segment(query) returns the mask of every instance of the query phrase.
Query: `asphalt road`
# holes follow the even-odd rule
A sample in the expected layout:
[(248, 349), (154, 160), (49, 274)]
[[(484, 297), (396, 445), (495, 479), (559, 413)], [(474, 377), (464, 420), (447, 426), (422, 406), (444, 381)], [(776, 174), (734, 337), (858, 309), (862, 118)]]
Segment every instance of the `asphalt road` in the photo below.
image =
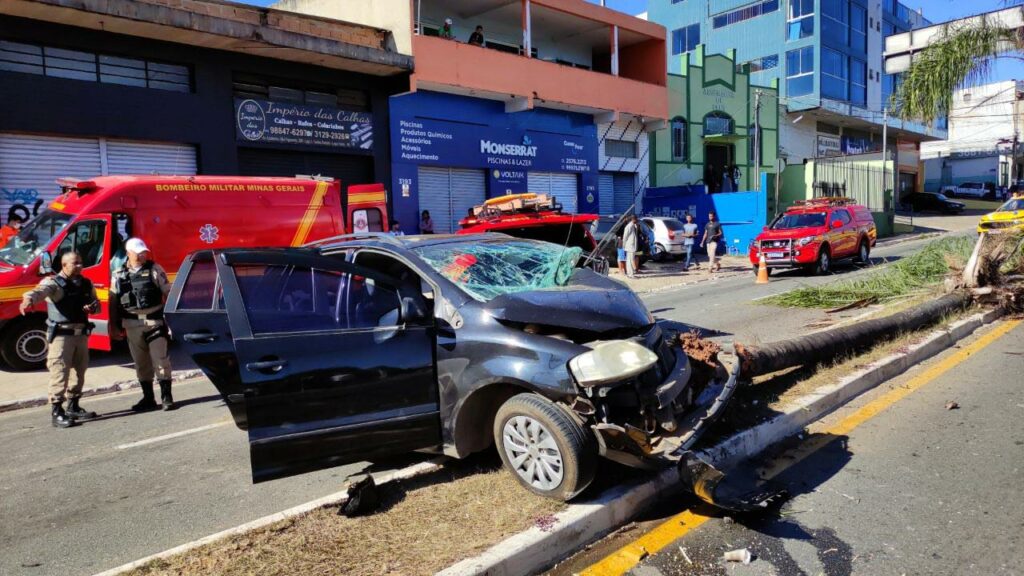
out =
[[(0, 545), (0, 575), (92, 574), (340, 490), (348, 475), (364, 468), (365, 464), (339, 468), (253, 486), (250, 480), (246, 434), (234, 427), (214, 388), (204, 380), (177, 385), (176, 396), (183, 406), (172, 413), (125, 414), (139, 392), (89, 398), (83, 404), (109, 417), (69, 430), (51, 429), (46, 409), (28, 409), (0, 415)], [(792, 271), (774, 275), (771, 285), (754, 285), (752, 277), (724, 279), (648, 295), (643, 299), (658, 318), (676, 328), (692, 325), (730, 337), (767, 341), (804, 333), (826, 316), (822, 311), (783, 311), (751, 304), (749, 300), (807, 283), (834, 282), (865, 271), (843, 264), (832, 276), (809, 278)], [(924, 240), (876, 249), (872, 260), (899, 258), (919, 249)]]
[[(680, 533), (679, 538), (664, 538), (661, 549), (627, 571), (634, 576), (732, 575), (827, 576), (868, 575), (1012, 575), (1024, 573), (1024, 426), (1024, 393), (1019, 375), (1024, 371), (1024, 323), (960, 362), (952, 362), (970, 340), (888, 383), (819, 425), (819, 431), (860, 416), (864, 403), (884, 401), (886, 391), (922, 385), (843, 435), (834, 435), (827, 444), (816, 435), (770, 464), (788, 467), (778, 478), (795, 496), (780, 509), (754, 516), (737, 515), (731, 523), (718, 512), (692, 507), (712, 517), (688, 531), (675, 515), (693, 504), (686, 501), (664, 509), (624, 537), (611, 538), (553, 570), (552, 574), (621, 574), (604, 559), (614, 551), (659, 530), (665, 534)], [(724, 562), (725, 551), (748, 548), (756, 558), (748, 565)], [(950, 369), (934, 378), (929, 375), (948, 358)], [(947, 401), (959, 403), (959, 409), (946, 410)], [(801, 450), (812, 443), (821, 449)]]

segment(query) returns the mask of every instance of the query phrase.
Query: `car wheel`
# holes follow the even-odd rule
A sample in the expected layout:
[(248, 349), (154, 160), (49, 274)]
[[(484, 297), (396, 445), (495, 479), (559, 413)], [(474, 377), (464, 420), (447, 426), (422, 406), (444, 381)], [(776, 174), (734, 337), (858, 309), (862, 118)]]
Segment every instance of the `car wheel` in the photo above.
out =
[(46, 327), (42, 317), (32, 317), (17, 321), (6, 331), (0, 344), (0, 355), (10, 368), (16, 371), (27, 371), (42, 368), (45, 364), (49, 345), (47, 340)]
[(503, 404), (496, 415), (493, 432), (496, 445), (504, 465), (525, 488), (541, 496), (567, 501), (582, 492), (593, 480), (596, 466), (597, 454), (596, 444), (590, 432), (585, 429), (562, 407), (536, 394), (518, 394)]
[(656, 262), (662, 262), (667, 259), (668, 253), (664, 246), (656, 243), (652, 251), (652, 259)]
[(825, 275), (829, 273), (831, 268), (831, 260), (829, 250), (827, 247), (823, 246), (820, 250), (818, 258), (813, 270), (814, 274), (819, 275)]
[(869, 263), (870, 248), (866, 239), (862, 239), (859, 246), (857, 255), (855, 258), (855, 262), (860, 263)]

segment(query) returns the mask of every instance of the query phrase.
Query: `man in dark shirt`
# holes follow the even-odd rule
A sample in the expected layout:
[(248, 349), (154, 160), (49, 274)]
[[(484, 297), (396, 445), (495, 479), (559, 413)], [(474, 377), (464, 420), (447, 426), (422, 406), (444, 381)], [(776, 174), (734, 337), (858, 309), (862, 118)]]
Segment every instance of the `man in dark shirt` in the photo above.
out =
[(711, 267), (711, 272), (716, 272), (720, 270), (720, 263), (718, 259), (717, 250), (719, 242), (721, 242), (723, 236), (721, 223), (717, 220), (715, 211), (709, 212), (709, 221), (705, 227), (704, 233), (701, 245), (707, 247), (707, 252)]
[(469, 38), (468, 43), (473, 45), (482, 46), (484, 45), (483, 26), (477, 25), (474, 31)]

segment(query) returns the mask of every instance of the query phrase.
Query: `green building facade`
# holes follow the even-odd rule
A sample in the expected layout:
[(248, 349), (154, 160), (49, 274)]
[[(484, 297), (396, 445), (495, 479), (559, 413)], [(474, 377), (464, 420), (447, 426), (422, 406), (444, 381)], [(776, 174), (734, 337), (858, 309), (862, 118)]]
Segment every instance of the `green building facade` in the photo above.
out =
[(669, 128), (651, 134), (651, 187), (661, 187), (700, 184), (713, 174), (719, 183), (725, 166), (736, 165), (740, 174), (736, 188), (741, 191), (758, 189), (754, 159), (755, 103), (760, 100), (759, 123), (760, 173), (770, 173), (768, 188), (773, 189), (779, 148), (778, 130), (779, 126), (778, 81), (774, 79), (769, 87), (751, 85), (749, 64), (737, 66), (733, 49), (727, 54), (704, 55), (704, 45), (699, 45), (691, 53), (683, 55), (682, 74), (668, 74), (669, 106)]

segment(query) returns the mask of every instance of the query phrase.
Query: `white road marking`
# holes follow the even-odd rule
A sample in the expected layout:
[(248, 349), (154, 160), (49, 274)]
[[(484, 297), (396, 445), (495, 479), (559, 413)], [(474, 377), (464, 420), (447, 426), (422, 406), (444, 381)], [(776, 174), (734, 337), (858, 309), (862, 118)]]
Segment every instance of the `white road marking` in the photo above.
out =
[(121, 450), (142, 446), (180, 437), (205, 431), (223, 426), (230, 423), (230, 420), (226, 420), (190, 429), (168, 434), (117, 446), (116, 449)]

